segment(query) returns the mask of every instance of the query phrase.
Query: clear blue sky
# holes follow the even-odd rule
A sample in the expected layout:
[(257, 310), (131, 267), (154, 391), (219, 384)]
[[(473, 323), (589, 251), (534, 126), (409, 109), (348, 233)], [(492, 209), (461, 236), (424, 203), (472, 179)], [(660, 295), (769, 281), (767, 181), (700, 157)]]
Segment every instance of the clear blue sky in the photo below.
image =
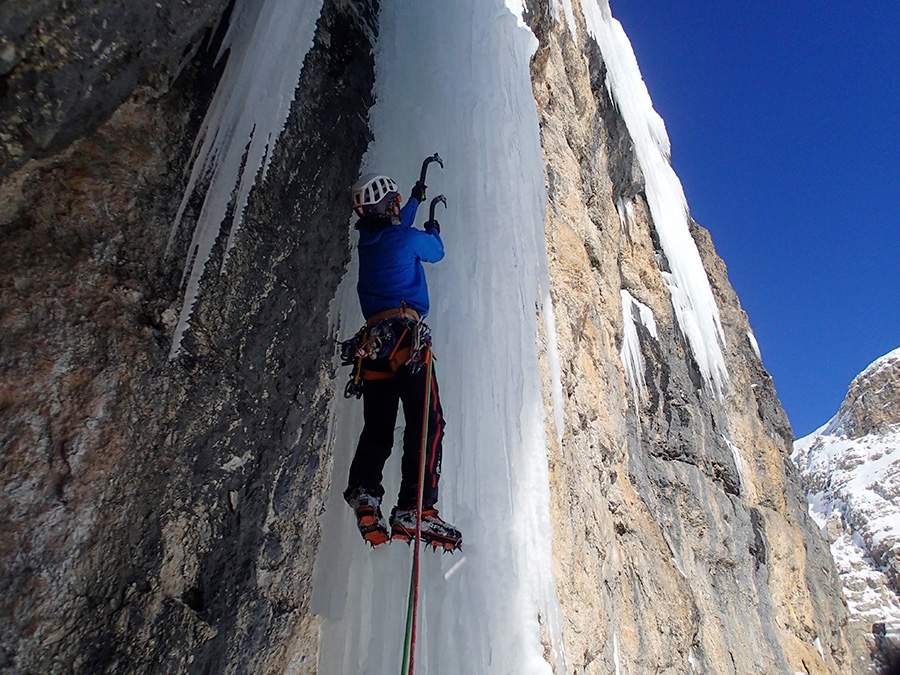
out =
[(867, 2), (757, 0), (753, 2), (634, 0), (610, 0), (612, 10), (631, 40), (656, 110), (664, 118), (672, 145), (672, 163), (683, 184), (693, 218), (709, 230), (758, 339), (764, 361), (798, 438), (816, 429), (836, 412), (853, 377), (871, 362), (900, 345), (900, 3), (886, 0)]

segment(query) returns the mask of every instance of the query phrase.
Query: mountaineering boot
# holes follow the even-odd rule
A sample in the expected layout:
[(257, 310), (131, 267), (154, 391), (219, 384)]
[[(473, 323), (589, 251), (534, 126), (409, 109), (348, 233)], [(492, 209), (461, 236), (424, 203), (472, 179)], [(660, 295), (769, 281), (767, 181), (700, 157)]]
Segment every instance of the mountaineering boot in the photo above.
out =
[(357, 488), (349, 496), (345, 496), (346, 501), (355, 510), (359, 530), (365, 540), (374, 547), (389, 541), (388, 531), (381, 511), (379, 498), (362, 488)]
[[(435, 549), (440, 548), (446, 551), (452, 551), (460, 549), (462, 536), (458, 530), (440, 518), (437, 509), (433, 508), (423, 509), (421, 521), (421, 538), (427, 545), (431, 545)], [(402, 540), (408, 543), (415, 537), (416, 527), (416, 509), (406, 509), (394, 508), (391, 514), (390, 521), (392, 538)]]

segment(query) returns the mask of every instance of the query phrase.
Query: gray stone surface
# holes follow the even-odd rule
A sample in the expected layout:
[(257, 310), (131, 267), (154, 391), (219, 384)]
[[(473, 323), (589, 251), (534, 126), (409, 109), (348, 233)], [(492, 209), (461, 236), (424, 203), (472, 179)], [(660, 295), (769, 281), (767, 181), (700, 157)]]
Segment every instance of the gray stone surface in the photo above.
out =
[[(896, 593), (900, 585), (900, 539), (894, 527), (900, 512), (900, 460), (896, 457), (900, 444), (900, 349), (879, 359), (854, 379), (837, 414), (822, 428), (795, 443), (793, 459), (798, 468), (818, 521), (827, 537), (843, 581), (843, 594), (850, 610), (851, 636), (859, 646), (856, 652), (873, 655), (871, 672), (882, 672), (876, 666), (896, 649), (900, 618), (900, 602)], [(888, 642), (877, 633), (887, 630)]]
[(228, 6), (230, 0), (170, 0), (164, 3), (103, 0), (5, 0), (0, 6), (0, 176), (6, 175), (32, 157), (43, 157), (63, 149), (74, 140), (98, 128), (139, 86), (161, 92), (169, 87), (201, 44), (212, 37), (212, 32)]
[(879, 360), (855, 378), (850, 385), (846, 396), (836, 416), (836, 423), (841, 425), (841, 431), (854, 440), (870, 434), (883, 434), (900, 426), (900, 353), (891, 359), (889, 355)]
[[(163, 95), (149, 98), (142, 91), (118, 107), (108, 121), (51, 158), (33, 160), (6, 178), (0, 187), (0, 227), (5, 241), (0, 258), (0, 346), (2, 350), (0, 501), (0, 673), (86, 673), (315, 672), (317, 630), (308, 605), (320, 507), (330, 464), (324, 441), (332, 392), (328, 307), (349, 255), (345, 188), (354, 181), (369, 137), (366, 124), (373, 74), (369, 40), (375, 20), (372, 6), (326, 1), (295, 104), (273, 155), (269, 181), (251, 196), (239, 244), (229, 261), (230, 275), (209, 274), (182, 357), (170, 363), (168, 355), (187, 240), (179, 236), (171, 257), (164, 250), (184, 185), (188, 153), (215, 80), (209, 52), (201, 52)], [(211, 11), (213, 4), (192, 3), (195, 11)]]
[[(567, 658), (575, 673), (829, 673), (853, 673), (836, 571), (826, 543), (806, 513), (806, 502), (789, 457), (792, 432), (770, 379), (747, 337), (750, 326), (705, 229), (691, 225), (721, 315), (730, 382), (721, 401), (704, 381), (675, 319), (672, 303), (660, 272), (668, 268), (644, 194), (644, 181), (625, 125), (608, 93), (603, 57), (580, 21), (577, 36), (551, 19), (545, 2), (536, 5), (528, 20), (541, 42), (531, 68), (540, 119), (549, 202), (546, 229), (553, 303), (562, 365), (565, 426), (560, 443), (549, 446), (555, 553)], [(647, 400), (636, 399), (626, 381), (619, 354), (624, 338), (621, 288), (653, 311), (658, 338), (639, 326)], [(615, 205), (621, 198), (633, 201), (633, 217), (622, 225)], [(548, 419), (554, 419), (546, 381)]]

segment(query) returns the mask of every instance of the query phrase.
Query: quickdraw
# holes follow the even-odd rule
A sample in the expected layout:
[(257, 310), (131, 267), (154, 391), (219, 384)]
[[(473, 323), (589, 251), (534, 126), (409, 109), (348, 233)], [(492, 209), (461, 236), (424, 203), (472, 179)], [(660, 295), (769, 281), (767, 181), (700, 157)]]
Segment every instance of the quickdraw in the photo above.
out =
[(351, 374), (350, 380), (345, 387), (344, 392), (344, 398), (351, 398), (355, 396), (358, 400), (362, 395), (362, 358), (356, 360), (353, 370)]
[(410, 350), (410, 357), (406, 363), (412, 366), (413, 373), (417, 372), (427, 363), (427, 354), (431, 348), (432, 342), (431, 330), (423, 321), (419, 321), (415, 325), (412, 335), (412, 342)]
[(375, 331), (379, 326), (373, 326), (371, 332), (369, 327), (364, 325), (352, 338), (341, 343), (341, 355), (342, 365), (353, 365), (349, 381), (345, 387), (344, 392), (344, 398), (362, 398), (362, 369), (364, 358), (376, 358), (385, 337), (381, 331)]

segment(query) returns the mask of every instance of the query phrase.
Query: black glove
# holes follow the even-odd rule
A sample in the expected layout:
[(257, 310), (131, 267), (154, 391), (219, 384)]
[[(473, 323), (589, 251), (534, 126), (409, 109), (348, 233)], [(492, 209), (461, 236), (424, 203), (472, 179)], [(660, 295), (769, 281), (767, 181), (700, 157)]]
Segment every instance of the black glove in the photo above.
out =
[(425, 223), (424, 228), (427, 233), (431, 230), (435, 230), (440, 235), (440, 226), (438, 221), (435, 218), (434, 220), (430, 220)]
[(418, 180), (411, 190), (411, 198), (417, 200), (420, 204), (425, 202), (426, 198), (426, 190), (427, 186), (423, 183)]

